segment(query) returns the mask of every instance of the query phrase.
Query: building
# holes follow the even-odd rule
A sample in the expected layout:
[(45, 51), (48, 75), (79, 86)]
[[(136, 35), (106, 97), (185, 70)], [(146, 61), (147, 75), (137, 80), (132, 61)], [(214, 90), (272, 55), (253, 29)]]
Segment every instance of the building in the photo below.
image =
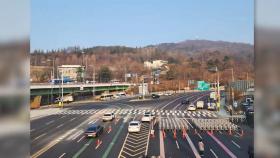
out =
[(253, 88), (254, 88), (254, 80), (238, 80), (234, 82), (229, 83), (231, 84), (230, 85), (235, 91), (246, 92), (248, 89)]
[(164, 65), (168, 64), (168, 61), (162, 60), (155, 60), (153, 61), (149, 62), (151, 61), (146, 61), (144, 62), (144, 66), (145, 68), (154, 69), (159, 69), (163, 67)]
[(83, 77), (84, 73), (84, 71), (85, 67), (80, 65), (62, 65), (58, 67), (59, 78), (61, 78), (62, 72), (63, 70), (63, 77), (66, 77), (74, 81), (77, 81), (79, 77)]

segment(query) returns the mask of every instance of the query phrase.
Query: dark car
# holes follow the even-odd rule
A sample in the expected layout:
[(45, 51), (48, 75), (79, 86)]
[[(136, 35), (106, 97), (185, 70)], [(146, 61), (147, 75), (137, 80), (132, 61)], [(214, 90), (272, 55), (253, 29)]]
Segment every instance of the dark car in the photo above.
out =
[(91, 125), (90, 128), (89, 126), (85, 132), (85, 135), (88, 137), (96, 137), (100, 136), (103, 132), (103, 127), (99, 125)]
[(188, 99), (184, 99), (181, 101), (182, 102), (180, 103), (185, 105), (190, 103)]
[(152, 98), (154, 99), (159, 98), (161, 97), (157, 94), (152, 94)]

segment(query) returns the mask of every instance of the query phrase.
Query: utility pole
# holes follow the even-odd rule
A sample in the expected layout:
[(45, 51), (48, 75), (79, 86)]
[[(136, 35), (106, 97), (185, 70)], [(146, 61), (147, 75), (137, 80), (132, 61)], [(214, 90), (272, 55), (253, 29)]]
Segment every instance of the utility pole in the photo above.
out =
[(127, 72), (127, 69), (125, 65), (125, 75), (124, 73), (125, 77), (124, 75), (125, 79), (125, 82), (127, 82), (127, 74), (126, 76)]
[(61, 85), (62, 90), (61, 99), (60, 98), (61, 102), (61, 106), (63, 109), (64, 96), (63, 95), (64, 91), (63, 86), (64, 79), (63, 78), (63, 70), (62, 68), (62, 72), (61, 76), (62, 80)]
[(142, 84), (142, 97), (144, 101), (144, 79), (143, 77)]
[(180, 81), (179, 79), (178, 87), (179, 89), (178, 88), (178, 93), (180, 93)]
[[(232, 90), (232, 105), (234, 105), (234, 91), (233, 86), (231, 86)], [(234, 83), (234, 75), (233, 68), (231, 68), (232, 79), (232, 83)]]
[(220, 87), (219, 83), (220, 85), (219, 76), (219, 71), (217, 65), (216, 67), (217, 76), (217, 80), (218, 84), (217, 82), (218, 86), (217, 84), (218, 92), (218, 102), (217, 105), (219, 111), (220, 109)]

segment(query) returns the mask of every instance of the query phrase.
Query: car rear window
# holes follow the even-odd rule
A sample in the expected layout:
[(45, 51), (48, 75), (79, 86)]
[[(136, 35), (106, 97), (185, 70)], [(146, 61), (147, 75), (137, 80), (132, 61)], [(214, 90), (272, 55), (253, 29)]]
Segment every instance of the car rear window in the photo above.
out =
[(104, 114), (104, 116), (111, 116), (111, 114)]
[(86, 130), (90, 131), (94, 131), (98, 128), (96, 127), (90, 127)]
[(130, 126), (138, 126), (138, 123), (130, 123)]
[(150, 116), (150, 114), (146, 114), (143, 116), (148, 117)]

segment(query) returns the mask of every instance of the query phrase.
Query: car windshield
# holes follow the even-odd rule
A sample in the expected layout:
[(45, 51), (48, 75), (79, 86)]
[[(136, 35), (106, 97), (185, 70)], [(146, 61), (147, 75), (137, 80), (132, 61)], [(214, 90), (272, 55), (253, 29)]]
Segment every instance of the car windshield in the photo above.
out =
[(130, 126), (138, 126), (138, 123), (130, 123)]
[(89, 131), (96, 131), (97, 129), (97, 127), (95, 126), (91, 127), (90, 127), (86, 130)]
[(111, 114), (104, 114), (104, 116), (111, 116)]
[(143, 116), (148, 117), (150, 116), (150, 114), (146, 114)]

